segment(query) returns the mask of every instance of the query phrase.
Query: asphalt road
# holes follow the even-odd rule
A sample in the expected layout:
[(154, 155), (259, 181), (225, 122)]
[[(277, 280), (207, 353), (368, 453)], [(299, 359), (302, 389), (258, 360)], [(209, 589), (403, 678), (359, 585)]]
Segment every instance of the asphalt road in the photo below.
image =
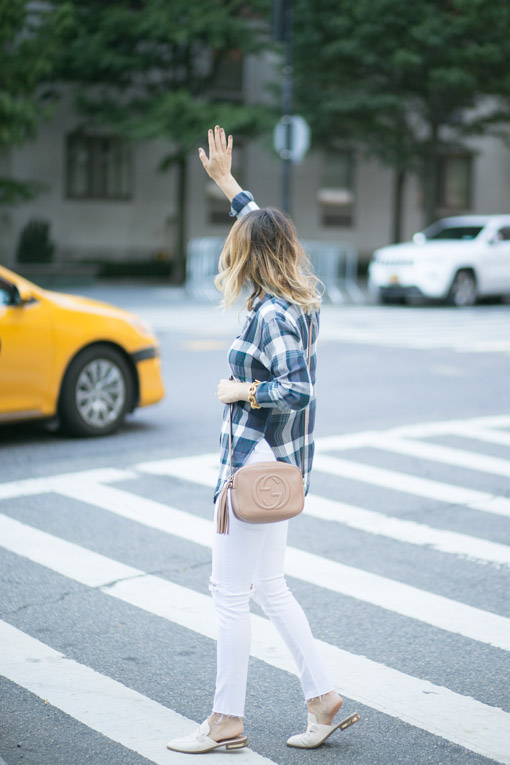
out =
[[(286, 748), (286, 737), (304, 729), (306, 715), (295, 670), (271, 628), (255, 606), (246, 720), (250, 751), (208, 755), (208, 762), (302, 764), (309, 762), (354, 765), (510, 763), (510, 305), (491, 305), (462, 310), (431, 307), (324, 306), (318, 359), (317, 457), (306, 512), (290, 524), (288, 582), (306, 611), (349, 714), (359, 710), (363, 720), (312, 753)], [(210, 714), (215, 672), (214, 619), (209, 591), (211, 501), (221, 409), (214, 394), (219, 377), (227, 376), (226, 350), (239, 325), (236, 312), (225, 314), (210, 306), (188, 303), (180, 293), (164, 288), (102, 287), (88, 293), (130, 308), (152, 321), (160, 338), (167, 396), (159, 405), (135, 412), (116, 435), (102, 439), (67, 439), (31, 424), (3, 428), (0, 435), (0, 753), (8, 765), (134, 765), (191, 761), (164, 748), (167, 741)]]

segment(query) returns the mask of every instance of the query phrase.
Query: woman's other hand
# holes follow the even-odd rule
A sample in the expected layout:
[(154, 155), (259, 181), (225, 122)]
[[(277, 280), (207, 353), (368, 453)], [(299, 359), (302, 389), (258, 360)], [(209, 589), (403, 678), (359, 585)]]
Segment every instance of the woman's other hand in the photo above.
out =
[(250, 383), (245, 383), (233, 381), (234, 380), (221, 379), (219, 383), (216, 395), (222, 403), (227, 404), (233, 403), (237, 401), (248, 401), (249, 393)]
[(203, 148), (199, 148), (199, 157), (205, 170), (211, 178), (225, 194), (230, 202), (242, 189), (233, 177), (231, 173), (233, 139), (231, 135), (227, 138), (224, 129), (217, 125), (214, 130), (208, 130), (209, 158)]

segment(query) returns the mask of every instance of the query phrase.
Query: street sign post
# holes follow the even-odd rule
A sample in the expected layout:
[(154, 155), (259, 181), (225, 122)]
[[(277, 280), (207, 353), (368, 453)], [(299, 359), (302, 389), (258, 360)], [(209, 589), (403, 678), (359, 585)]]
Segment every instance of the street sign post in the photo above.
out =
[(308, 150), (310, 145), (310, 127), (304, 118), (298, 115), (284, 115), (275, 126), (273, 136), (273, 141), (275, 150), (283, 160), (289, 160), (294, 163), (300, 162)]

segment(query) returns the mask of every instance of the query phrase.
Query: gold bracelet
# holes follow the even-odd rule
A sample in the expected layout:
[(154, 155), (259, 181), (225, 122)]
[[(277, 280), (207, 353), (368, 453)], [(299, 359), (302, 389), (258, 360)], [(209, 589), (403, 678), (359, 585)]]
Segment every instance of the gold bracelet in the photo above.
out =
[(250, 404), (252, 409), (259, 409), (262, 407), (258, 403), (255, 397), (255, 393), (257, 388), (261, 381), (256, 380), (250, 385), (248, 393), (249, 393), (248, 400)]

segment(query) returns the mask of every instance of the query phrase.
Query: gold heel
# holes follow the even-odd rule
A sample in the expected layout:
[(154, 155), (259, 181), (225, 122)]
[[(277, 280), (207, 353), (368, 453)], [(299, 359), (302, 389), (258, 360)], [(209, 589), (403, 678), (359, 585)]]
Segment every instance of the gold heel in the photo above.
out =
[(244, 739), (242, 739), (237, 742), (233, 742), (226, 744), (225, 749), (227, 750), (245, 748), (248, 744), (248, 740), (246, 736)]
[(354, 724), (360, 720), (360, 716), (358, 713), (354, 713), (341, 722), (338, 727), (342, 731)]

